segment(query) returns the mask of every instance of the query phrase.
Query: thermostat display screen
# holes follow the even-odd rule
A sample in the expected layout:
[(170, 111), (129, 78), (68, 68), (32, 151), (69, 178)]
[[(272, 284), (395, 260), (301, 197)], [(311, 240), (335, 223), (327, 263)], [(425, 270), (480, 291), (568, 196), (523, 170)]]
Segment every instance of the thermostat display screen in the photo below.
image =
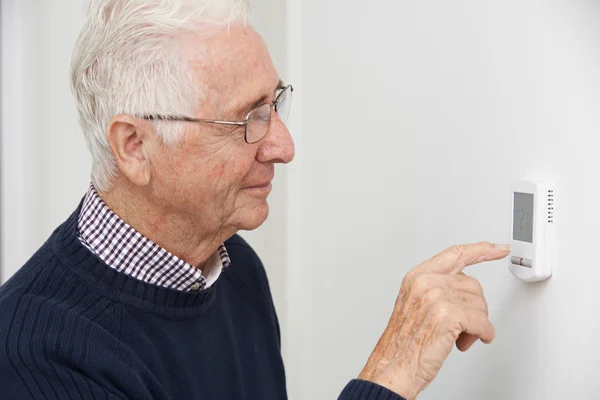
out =
[(513, 240), (523, 241), (524, 242), (533, 243), (533, 230), (534, 194), (514, 192), (514, 200), (513, 231)]

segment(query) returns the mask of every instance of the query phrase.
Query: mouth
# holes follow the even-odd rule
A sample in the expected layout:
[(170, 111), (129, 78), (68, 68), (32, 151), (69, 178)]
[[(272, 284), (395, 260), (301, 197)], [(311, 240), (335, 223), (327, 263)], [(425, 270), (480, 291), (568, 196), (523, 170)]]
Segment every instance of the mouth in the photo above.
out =
[(256, 177), (259, 179), (250, 180), (249, 184), (244, 187), (244, 189), (266, 189), (271, 188), (272, 184), (272, 180), (274, 179), (274, 174), (272, 170), (271, 173), (263, 175), (262, 177)]
[(246, 187), (248, 189), (264, 189), (268, 188), (272, 186), (270, 179), (269, 181), (268, 181), (258, 184)]
[(275, 173), (272, 167), (269, 169), (261, 171), (263, 173), (257, 173), (252, 179), (248, 179), (246, 185), (242, 188), (250, 192), (254, 192), (262, 195), (270, 193), (272, 189), (272, 181), (274, 178)]
[(272, 182), (273, 176), (271, 176), (266, 179), (260, 180), (262, 181), (257, 181), (253, 182), (244, 188), (248, 193), (252, 193), (257, 195), (261, 197), (266, 196), (271, 192), (272, 188)]

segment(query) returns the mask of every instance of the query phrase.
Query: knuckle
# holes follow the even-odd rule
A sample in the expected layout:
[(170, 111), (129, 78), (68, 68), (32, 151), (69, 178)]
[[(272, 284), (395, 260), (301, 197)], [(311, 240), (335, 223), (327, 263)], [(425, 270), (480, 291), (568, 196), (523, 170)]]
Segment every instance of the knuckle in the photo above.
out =
[(433, 288), (428, 290), (423, 294), (422, 298), (422, 302), (426, 305), (430, 306), (434, 304), (444, 296), (444, 291), (440, 288)]
[(446, 321), (451, 315), (451, 306), (448, 302), (444, 301), (438, 301), (432, 305), (432, 317), (437, 323), (441, 323)]
[(411, 270), (405, 275), (403, 280), (403, 284), (407, 285), (411, 285), (414, 281), (417, 275), (415, 271), (413, 270)]
[(487, 302), (484, 297), (480, 296), (474, 296), (474, 298), (469, 302), (469, 306), (477, 310), (487, 317), (489, 313), (488, 310), (488, 306)]
[(464, 246), (460, 245), (453, 245), (447, 249), (447, 253), (448, 252), (454, 255), (458, 258), (462, 257), (465, 251)]
[(468, 310), (468, 313), (473, 321), (478, 324), (485, 325), (488, 323), (488, 316), (484, 313), (482, 311), (476, 310)]
[(484, 311), (486, 316), (490, 315), (489, 314), (489, 309), (488, 304), (485, 298), (482, 297), (481, 299), (482, 303), (482, 307)]
[(465, 259), (467, 250), (465, 246), (463, 245), (453, 245), (446, 250), (450, 255), (457, 267), (460, 269), (464, 268), (466, 265)]
[(464, 278), (463, 278), (468, 290), (474, 293), (483, 294), (483, 288), (480, 282), (475, 278), (468, 276), (465, 275)]
[(489, 321), (489, 325), (490, 339), (493, 340), (496, 336), (496, 330), (494, 325), (490, 322)]
[(488, 319), (487, 315), (483, 315), (482, 318), (482, 327), (483, 332), (482, 336), (487, 340), (490, 341), (494, 339), (496, 334), (495, 328), (493, 324)]
[(413, 277), (411, 281), (411, 290), (418, 295), (424, 293), (429, 289), (431, 280), (429, 276), (425, 274), (421, 274)]
[(487, 249), (490, 249), (494, 247), (494, 245), (490, 242), (486, 241), (482, 241), (477, 244)]
[(485, 336), (494, 336), (495, 334), (495, 329), (493, 325), (490, 321), (487, 314), (480, 312), (478, 315), (478, 320), (481, 327), (481, 329)]
[(470, 283), (472, 287), (472, 289), (478, 293), (483, 293), (483, 288), (480, 282), (476, 279), (471, 277), (470, 279)]

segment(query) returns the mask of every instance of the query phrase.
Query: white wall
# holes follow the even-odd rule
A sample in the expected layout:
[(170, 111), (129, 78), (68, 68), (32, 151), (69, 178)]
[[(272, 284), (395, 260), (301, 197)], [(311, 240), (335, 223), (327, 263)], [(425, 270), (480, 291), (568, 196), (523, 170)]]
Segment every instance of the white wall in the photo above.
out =
[(38, 233), (31, 229), (39, 219), (36, 207), (32, 207), (33, 199), (38, 196), (35, 182), (39, 167), (38, 147), (35, 137), (37, 116), (28, 113), (37, 111), (35, 104), (35, 88), (37, 84), (36, 76), (32, 72), (37, 62), (35, 54), (27, 49), (24, 44), (36, 41), (35, 21), (25, 21), (25, 17), (33, 12), (28, 1), (1, 1), (0, 6), (1, 49), (0, 66), (2, 75), (1, 94), (1, 147), (0, 168), (1, 178), (0, 203), (1, 209), (0, 220), (1, 224), (0, 235), (0, 262), (2, 278), (11, 275), (16, 269), (15, 264), (20, 265), (40, 243)]
[(2, 5), (2, 112), (2, 138), (3, 142), (2, 167), (2, 249), (1, 260), (3, 281), (9, 278), (33, 253), (59, 224), (74, 210), (89, 185), (90, 158), (78, 126), (76, 113), (69, 86), (69, 72), (70, 56), (77, 34), (83, 23), (83, 0), (56, 0), (51, 2), (38, 0), (3, 0)]
[(346, 381), (358, 374), (386, 324), (404, 273), (450, 244), (484, 240), (507, 242), (510, 228), (510, 182), (530, 176), (544, 175), (554, 179), (559, 199), (557, 206), (558, 257), (555, 275), (549, 282), (535, 285), (519, 283), (501, 261), (467, 270), (482, 281), (498, 336), (493, 346), (477, 345), (465, 355), (454, 351), (437, 380), (420, 399), (520, 399), (599, 398), (600, 322), (596, 316), (600, 278), (596, 251), (600, 216), (596, 211), (600, 190), (595, 178), (600, 167), (600, 2), (588, 0), (474, 0), (402, 2), (384, 1), (304, 0), (289, 17), (292, 77), (301, 81), (301, 117), (299, 165), (290, 167), (288, 200), (290, 219), (289, 266), (288, 299), (290, 342), (288, 365), (292, 399), (334, 399)]

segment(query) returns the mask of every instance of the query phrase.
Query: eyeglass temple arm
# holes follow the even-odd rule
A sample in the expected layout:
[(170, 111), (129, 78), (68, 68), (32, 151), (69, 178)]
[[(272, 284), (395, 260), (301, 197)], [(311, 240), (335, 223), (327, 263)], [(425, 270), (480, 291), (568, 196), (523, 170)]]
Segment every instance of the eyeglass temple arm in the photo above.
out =
[[(194, 118), (183, 116), (161, 115), (155, 115), (147, 114), (140, 117), (141, 119), (150, 120), (175, 121), (193, 122), (200, 123), (209, 123), (225, 125), (238, 126), (243, 126), (247, 125), (250, 112), (245, 121), (240, 122), (230, 121), (226, 121), (207, 119), (202, 119)], [(279, 98), (280, 94), (275, 101), (269, 104), (273, 108), (277, 107), (277, 102)], [(289, 88), (292, 93), (294, 89), (292, 85), (288, 85), (282, 92), (282, 93)]]
[(200, 119), (182, 116), (157, 115), (142, 115), (141, 119), (149, 120), (168, 121), (176, 121), (193, 122), (210, 123), (226, 125), (230, 125), (243, 126), (247, 124), (247, 122), (242, 122), (226, 121), (206, 119)]

